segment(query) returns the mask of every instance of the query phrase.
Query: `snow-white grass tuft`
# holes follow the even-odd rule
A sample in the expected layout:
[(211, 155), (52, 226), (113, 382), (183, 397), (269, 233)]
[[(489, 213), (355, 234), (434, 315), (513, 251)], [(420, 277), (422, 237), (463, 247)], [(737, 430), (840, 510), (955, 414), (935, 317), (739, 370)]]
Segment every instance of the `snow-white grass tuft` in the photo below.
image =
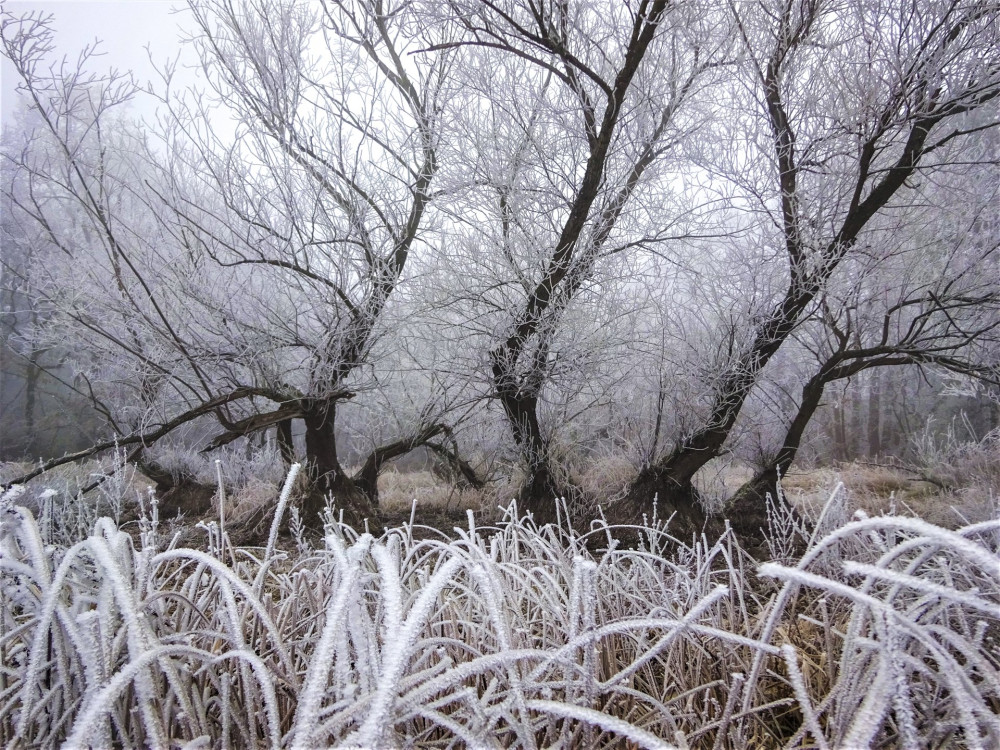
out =
[(1000, 557), (1000, 520), (950, 531), (907, 517), (858, 518), (813, 539), (802, 557), (757, 566), (730, 536), (685, 544), (671, 537), (661, 521), (641, 529), (637, 549), (620, 549), (602, 522), (585, 535), (520, 519), (513, 505), (496, 527), (456, 528), (453, 539), (421, 539), (406, 525), (375, 538), (330, 521), (321, 550), (299, 543), (294, 558), (279, 549), (273, 533), (266, 550), (233, 548), (214, 524), (207, 551), (160, 545), (150, 520), (139, 544), (105, 518), (96, 523), (90, 536), (70, 546), (53, 546), (12, 492), (0, 506), (0, 743), (4, 747), (169, 746), (206, 747), (695, 747), (1000, 746)]

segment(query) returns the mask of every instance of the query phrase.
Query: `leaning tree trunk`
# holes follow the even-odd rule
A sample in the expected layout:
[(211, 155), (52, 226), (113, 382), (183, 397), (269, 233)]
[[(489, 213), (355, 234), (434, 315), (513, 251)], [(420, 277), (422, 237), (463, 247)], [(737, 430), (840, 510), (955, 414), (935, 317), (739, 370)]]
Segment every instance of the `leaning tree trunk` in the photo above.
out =
[(458, 487), (467, 487), (477, 490), (482, 490), (486, 485), (485, 481), (468, 461), (461, 457), (456, 447), (449, 447), (436, 442), (428, 442), (426, 446), (439, 458), (431, 468), (434, 473), (449, 482), (457, 481)]
[[(702, 428), (685, 437), (670, 455), (639, 477), (629, 496), (633, 508), (650, 510), (654, 492), (667, 493), (681, 503), (693, 499), (692, 480), (697, 471), (719, 454), (763, 369), (792, 333), (804, 312), (837, 269), (870, 221), (880, 213), (916, 172), (925, 154), (938, 147), (929, 139), (932, 130), (942, 121), (986, 103), (987, 97), (959, 106), (957, 99), (934, 104), (928, 112), (915, 112), (904, 119), (901, 127), (902, 145), (895, 159), (873, 177), (873, 153), (882, 146), (877, 137), (869, 141), (856, 165), (857, 190), (837, 231), (819, 248), (806, 246), (802, 224), (804, 215), (798, 180), (803, 168), (797, 161), (796, 131), (784, 99), (787, 89), (785, 77), (795, 71), (795, 49), (807, 44), (806, 26), (800, 36), (791, 33), (787, 16), (781, 16), (782, 27), (765, 67), (758, 68), (773, 144), (783, 237), (788, 256), (789, 286), (784, 296), (761, 323), (755, 326), (753, 342), (743, 355), (736, 358), (722, 374), (714, 393), (712, 409)], [(964, 28), (964, 20), (943, 34), (948, 41), (938, 48), (932, 46), (926, 51), (928, 61), (948, 48), (955, 35)], [(897, 112), (898, 102), (883, 111), (886, 116)], [(997, 95), (997, 90), (990, 89), (989, 99)], [(819, 263), (806, 262), (813, 256)]]
[(618, 504), (614, 512), (615, 521), (635, 524), (652, 515), (655, 499), (659, 518), (675, 513), (675, 533), (687, 534), (703, 529), (705, 516), (698, 502), (698, 494), (693, 484), (694, 475), (711, 460), (721, 455), (724, 445), (763, 369), (791, 333), (801, 313), (815, 297), (819, 287), (814, 284), (793, 283), (767, 319), (757, 327), (752, 345), (747, 351), (728, 366), (715, 391), (713, 407), (702, 428), (685, 437), (670, 454), (640, 473), (632, 485), (626, 498)]

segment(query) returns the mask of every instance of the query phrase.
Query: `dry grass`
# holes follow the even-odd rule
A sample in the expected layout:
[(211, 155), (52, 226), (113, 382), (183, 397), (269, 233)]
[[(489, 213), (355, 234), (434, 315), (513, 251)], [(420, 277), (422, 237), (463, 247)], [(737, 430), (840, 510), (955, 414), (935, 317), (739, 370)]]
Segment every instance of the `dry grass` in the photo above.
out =
[[(56, 545), (28, 511), (0, 501), (0, 745), (7, 747), (107, 746), (204, 747), (610, 747), (988, 747), (1000, 745), (1000, 618), (1000, 520), (952, 532), (914, 519), (880, 516), (841, 524), (843, 494), (831, 495), (804, 556), (757, 567), (729, 536), (688, 547), (657, 526), (638, 528), (639, 548), (618, 550), (610, 528), (595, 525), (589, 539), (549, 526), (540, 529), (511, 512), (496, 528), (480, 529), (472, 521), (452, 539), (420, 540), (405, 523), (374, 539), (331, 521), (319, 549), (298, 538), (295, 553), (282, 552), (276, 517), (267, 549), (237, 549), (209, 522), (204, 549), (179, 549), (163, 536), (155, 517), (143, 516), (139, 543), (105, 519), (72, 546)], [(277, 507), (285, 509), (293, 483), (289, 480)]]
[[(134, 499), (136, 493), (145, 494), (150, 486), (156, 484), (132, 466), (127, 467), (123, 473), (119, 473), (119, 459), (112, 455), (102, 460), (87, 459), (57, 467), (29, 481), (25, 486), (28, 496), (36, 495), (46, 490), (54, 490), (63, 495), (75, 495), (83, 487), (88, 485), (101, 476), (113, 476), (116, 490), (128, 495), (130, 499)], [(0, 486), (7, 486), (9, 479), (26, 473), (34, 467), (30, 462), (0, 462)]]
[(861, 509), (870, 515), (896, 514), (919, 518), (947, 528), (953, 528), (998, 517), (1000, 509), (1000, 484), (990, 484), (987, 477), (967, 474), (963, 486), (942, 487), (922, 478), (919, 470), (856, 462), (836, 467), (791, 472), (781, 481), (788, 501), (809, 515), (815, 513), (839, 482), (846, 488), (850, 512)]
[(378, 481), (380, 504), (380, 508), (387, 513), (393, 514), (409, 510), (415, 499), (419, 507), (436, 509), (464, 511), (470, 509), (478, 511), (482, 509), (484, 497), (483, 492), (467, 488), (459, 488), (449, 484), (432, 472), (427, 470), (400, 472), (394, 469), (389, 469), (381, 474)]
[(614, 454), (595, 457), (579, 466), (572, 478), (575, 485), (588, 497), (601, 498), (603, 504), (609, 505), (626, 495), (630, 484), (637, 472), (634, 461), (624, 455)]
[[(228, 518), (241, 518), (249, 516), (263, 508), (272, 504), (280, 487), (272, 481), (260, 479), (251, 479), (233, 491), (227, 492), (226, 496), (227, 502), (225, 512)], [(218, 513), (218, 504), (216, 500), (215, 512)]]

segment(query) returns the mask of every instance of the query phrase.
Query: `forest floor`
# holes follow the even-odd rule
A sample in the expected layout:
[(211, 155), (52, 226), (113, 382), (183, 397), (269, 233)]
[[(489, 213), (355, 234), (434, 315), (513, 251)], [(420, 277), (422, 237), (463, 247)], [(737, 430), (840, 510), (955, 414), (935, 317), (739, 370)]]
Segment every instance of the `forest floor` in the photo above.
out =
[[(893, 514), (916, 517), (950, 529), (996, 517), (1000, 509), (1000, 485), (985, 484), (973, 471), (964, 480), (887, 461), (860, 461), (792, 470), (782, 481), (786, 500), (808, 518), (817, 516), (830, 494), (842, 483), (851, 513), (860, 510), (870, 516)], [(413, 521), (421, 536), (437, 535), (454, 536), (455, 527), (468, 528), (468, 512), (473, 510), (477, 525), (488, 525), (500, 518), (513, 496), (513, 485), (484, 491), (456, 488), (429, 470), (388, 471), (379, 479), (380, 503), (387, 529)], [(216, 487), (201, 478), (201, 482), (185, 482), (158, 497), (159, 520), (171, 534), (180, 531), (184, 543), (197, 544), (198, 525), (220, 520)], [(153, 482), (135, 470), (120, 472), (91, 492), (88, 499), (98, 514), (116, 517), (126, 531), (138, 519), (140, 501), (148, 497)], [(240, 524), (276, 497), (281, 485), (273, 480), (251, 478), (238, 487), (227, 487), (226, 515), (228, 527), (248, 545), (267, 537), (268, 512), (254, 529), (240, 529)], [(95, 461), (60, 468), (29, 482), (21, 502), (40, 512), (39, 498), (46, 489), (60, 493), (51, 500), (61, 506), (81, 488), (107, 470)], [(750, 466), (731, 461), (708, 466), (696, 482), (710, 513), (753, 475)], [(620, 472), (613, 472), (599, 496), (614, 498), (619, 492)], [(0, 480), (26, 470), (27, 462), (0, 464)]]

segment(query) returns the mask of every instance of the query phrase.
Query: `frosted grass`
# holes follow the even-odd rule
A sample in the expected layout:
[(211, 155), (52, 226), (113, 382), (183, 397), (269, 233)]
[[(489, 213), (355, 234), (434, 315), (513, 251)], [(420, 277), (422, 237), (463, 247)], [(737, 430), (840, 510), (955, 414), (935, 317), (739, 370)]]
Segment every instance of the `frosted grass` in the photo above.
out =
[[(281, 549), (275, 523), (265, 549), (231, 547), (222, 522), (208, 526), (206, 549), (184, 549), (158, 542), (154, 519), (145, 519), (139, 544), (107, 518), (97, 521), (90, 536), (67, 548), (49, 544), (36, 519), (6, 494), (0, 529), (0, 745), (5, 747), (118, 746), (185, 747), (690, 747), (1000, 746), (1000, 664), (997, 657), (1000, 632), (1000, 520), (948, 531), (912, 518), (862, 518), (814, 535), (803, 556), (757, 565), (728, 533), (718, 540), (675, 540), (662, 520), (640, 528), (636, 549), (620, 549), (613, 529), (598, 521), (586, 535), (521, 519), (512, 504), (498, 526), (457, 528), (452, 539), (416, 540), (411, 523), (374, 539), (329, 519), (321, 549), (306, 552), (299, 540), (294, 555)], [(279, 503), (282, 512), (289, 501), (290, 477)], [(791, 548), (778, 537), (772, 549)]]

